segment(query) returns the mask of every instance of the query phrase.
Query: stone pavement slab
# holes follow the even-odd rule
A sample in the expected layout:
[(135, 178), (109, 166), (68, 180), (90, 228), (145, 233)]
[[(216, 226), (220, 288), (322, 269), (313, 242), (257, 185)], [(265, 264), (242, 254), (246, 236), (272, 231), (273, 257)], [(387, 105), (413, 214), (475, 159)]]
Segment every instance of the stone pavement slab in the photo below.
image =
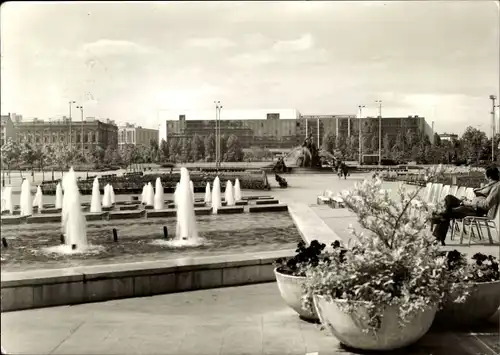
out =
[[(179, 293), (166, 295), (89, 304), (4, 313), (1, 317), (2, 346), (11, 354), (132, 354), (253, 355), (261, 354), (278, 355), (303, 355), (313, 353), (320, 355), (353, 354), (351, 350), (342, 347), (336, 339), (317, 325), (302, 321), (282, 300), (275, 282), (257, 285)], [(403, 350), (396, 354), (432, 354), (436, 355), (495, 354), (495, 335), (498, 340), (498, 323), (482, 331), (490, 335), (431, 331), (416, 345)]]

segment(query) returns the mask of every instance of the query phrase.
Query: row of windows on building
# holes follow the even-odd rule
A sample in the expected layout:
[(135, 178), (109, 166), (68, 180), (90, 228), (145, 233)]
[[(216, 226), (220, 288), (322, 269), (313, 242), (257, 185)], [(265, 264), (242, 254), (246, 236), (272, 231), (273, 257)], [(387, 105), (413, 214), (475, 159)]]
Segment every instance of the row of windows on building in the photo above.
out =
[[(61, 135), (54, 133), (50, 135), (32, 134), (26, 133), (24, 134), (18, 133), (16, 137), (18, 142), (37, 143), (44, 143), (48, 144), (62, 142), (60, 143), (69, 142), (69, 135)], [(99, 135), (89, 132), (83, 135), (83, 143), (99, 143)], [(81, 143), (81, 134), (77, 133), (72, 136), (72, 143)]]

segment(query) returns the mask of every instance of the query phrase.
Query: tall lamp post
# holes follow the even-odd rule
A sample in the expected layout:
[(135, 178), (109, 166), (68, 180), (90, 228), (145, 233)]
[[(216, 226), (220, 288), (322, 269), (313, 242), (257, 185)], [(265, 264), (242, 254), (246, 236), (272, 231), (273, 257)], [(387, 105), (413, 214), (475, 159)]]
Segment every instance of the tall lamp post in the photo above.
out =
[(378, 141), (379, 149), (379, 166), (381, 165), (382, 149), (382, 130), (381, 126), (382, 120), (382, 102), (383, 101), (379, 100), (374, 101), (378, 104), (379, 114), (379, 143)]
[(362, 113), (362, 109), (365, 108), (365, 105), (360, 105), (358, 106), (359, 110), (359, 130), (358, 134), (359, 146), (359, 164), (362, 165), (362, 127), (361, 123)]
[(220, 162), (221, 156), (220, 158), (221, 153), (220, 136), (220, 113), (223, 106), (221, 104), (220, 106), (220, 101), (214, 101), (216, 110), (216, 119), (215, 132), (216, 158), (216, 168), (220, 168)]
[(72, 138), (72, 104), (74, 104), (77, 102), (75, 101), (69, 101), (69, 146), (71, 150)]
[(84, 115), (83, 106), (77, 106), (76, 108), (80, 109), (81, 115), (81, 138), (80, 136), (81, 144), (81, 151), (83, 155), (84, 149), (84, 145), (83, 141), (84, 133)]
[(496, 122), (495, 117), (496, 101), (497, 97), (494, 95), (490, 95), (489, 97), (492, 102), (492, 109), (491, 113), (492, 117), (492, 162), (494, 162), (495, 161), (494, 152), (495, 131), (495, 126)]

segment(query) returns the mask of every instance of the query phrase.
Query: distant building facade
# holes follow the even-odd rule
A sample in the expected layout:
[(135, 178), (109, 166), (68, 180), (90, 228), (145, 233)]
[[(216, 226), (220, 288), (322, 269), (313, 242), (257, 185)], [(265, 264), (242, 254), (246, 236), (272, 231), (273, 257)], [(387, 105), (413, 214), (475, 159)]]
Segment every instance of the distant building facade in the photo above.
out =
[[(302, 144), (306, 136), (312, 135), (316, 144), (321, 147), (325, 133), (330, 132), (338, 136), (348, 137), (354, 135), (358, 135), (360, 124), (363, 132), (378, 134), (379, 117), (368, 117), (359, 119), (354, 115), (303, 115), (296, 110), (281, 110), (289, 114), (283, 114), (278, 110), (256, 110), (255, 118), (251, 119), (246, 118), (251, 115), (247, 113), (238, 116), (231, 112), (221, 113), (220, 128), (221, 135), (227, 136), (234, 134), (238, 137), (243, 148), (249, 148), (255, 146), (270, 149), (289, 149)], [(215, 132), (215, 113), (210, 117), (189, 116), (184, 113), (179, 113), (176, 119), (167, 119), (161, 127), (159, 134), (160, 139), (191, 137), (196, 134), (204, 136)], [(389, 136), (390, 141), (394, 141), (399, 133), (406, 134), (409, 130), (419, 134), (426, 134), (432, 141), (433, 135), (432, 130), (423, 117), (415, 116), (407, 117), (383, 117), (381, 121), (382, 127), (382, 137)]]
[(42, 120), (35, 118), (29, 121), (23, 120), (15, 123), (16, 137), (16, 142), (27, 142), (35, 146), (44, 145), (70, 145), (76, 149), (81, 148), (83, 142), (83, 149), (88, 150), (97, 147), (99, 147), (105, 150), (109, 147), (116, 149), (118, 142), (118, 129), (114, 121), (108, 119), (104, 120), (100, 120), (92, 117), (88, 117), (83, 121), (75, 121), (71, 122), (69, 118), (63, 117), (62, 119), (54, 120)]
[(118, 147), (121, 149), (129, 145), (138, 146), (148, 146), (152, 140), (156, 141), (158, 144), (159, 136), (159, 131), (156, 129), (151, 129), (145, 128), (128, 123), (124, 125), (118, 127)]
[(21, 115), (17, 115), (14, 113), (15, 114), (2, 115), (0, 119), (0, 129), (1, 133), (0, 142), (0, 147), (7, 143), (9, 139), (15, 140), (16, 133), (15, 128), (13, 121), (13, 117), (14, 118)]

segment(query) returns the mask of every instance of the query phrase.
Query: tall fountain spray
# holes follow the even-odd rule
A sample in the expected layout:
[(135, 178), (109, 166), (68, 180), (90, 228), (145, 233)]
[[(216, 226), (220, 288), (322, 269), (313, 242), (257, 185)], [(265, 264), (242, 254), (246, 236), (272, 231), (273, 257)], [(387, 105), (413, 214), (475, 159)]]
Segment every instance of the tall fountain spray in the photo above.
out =
[(206, 187), (205, 197), (204, 199), (205, 203), (211, 203), (211, 193), (210, 184), (208, 181)]
[(3, 203), (2, 208), (2, 212), (7, 211), (11, 214), (13, 214), (14, 206), (12, 198), (12, 187), (9, 186), (4, 188), (4, 190), (2, 194), (2, 201)]
[[(91, 213), (95, 213), (102, 212), (101, 199), (101, 197), (99, 187), (99, 182), (98, 177), (95, 177), (93, 184), (90, 211)], [(66, 188), (64, 188), (64, 197), (66, 196)], [(64, 208), (64, 198), (63, 199), (63, 210)], [(64, 179), (63, 181), (63, 188), (64, 186)]]
[[(64, 194), (63, 201), (62, 228), (63, 228), (65, 239), (65, 252), (80, 252), (86, 250), (88, 246), (86, 228), (86, 220), (81, 208), (80, 195), (78, 188), (77, 179), (74, 171), (72, 167), (69, 172), (64, 176), (63, 181)], [(93, 181), (95, 185), (97, 179)]]
[(58, 183), (56, 189), (56, 195), (55, 208), (59, 208), (58, 209), (62, 208), (63, 197), (63, 193), (61, 183)]
[(164, 209), (164, 191), (163, 186), (162, 186), (160, 177), (159, 176), (156, 180), (154, 200), (154, 209), (156, 210), (160, 210)]
[(39, 214), (40, 212), (43, 208), (43, 193), (40, 185), (38, 185), (34, 200), (33, 201), (33, 206), (36, 206), (38, 209)]
[(226, 184), (225, 193), (225, 199), (227, 203), (227, 206), (233, 206), (235, 205), (234, 192), (232, 183), (229, 179)]
[(111, 207), (111, 200), (110, 189), (110, 185), (108, 184), (106, 184), (104, 188), (104, 193), (102, 201), (102, 207)]
[(177, 193), (177, 201), (178, 205), (177, 210), (177, 224), (176, 235), (173, 241), (174, 244), (181, 245), (197, 245), (201, 243), (203, 239), (198, 236), (196, 225), (196, 220), (192, 198), (192, 194), (189, 182), (190, 182), (189, 173), (187, 169), (183, 167), (181, 170), (181, 175), (180, 184)]
[(180, 193), (178, 193), (180, 185), (179, 181), (176, 185), (176, 187), (174, 193), (174, 201), (176, 208), (178, 205), (178, 201), (177, 203), (178, 194)]
[(109, 183), (109, 188), (111, 203), (113, 206), (116, 202), (116, 199), (113, 186), (110, 184)]
[(147, 184), (144, 184), (142, 191), (141, 198), (141, 204), (145, 204), (146, 202), (147, 188)]
[(214, 180), (213, 184), (212, 195), (212, 210), (214, 214), (217, 214), (218, 209), (221, 207), (221, 194), (220, 181), (218, 175)]
[(154, 190), (152, 185), (151, 182), (149, 182), (146, 189), (146, 205), (149, 206), (154, 206)]
[(234, 197), (235, 201), (241, 201), (242, 199), (240, 183), (239, 179), (237, 178), (235, 182), (234, 189)]
[(28, 179), (24, 179), (22, 183), (21, 189), (20, 200), (20, 215), (23, 216), (28, 216), (33, 214), (32, 196), (31, 193), (31, 185)]
[(191, 192), (192, 200), (194, 204), (195, 200), (194, 185), (193, 183), (190, 179), (189, 184)]

